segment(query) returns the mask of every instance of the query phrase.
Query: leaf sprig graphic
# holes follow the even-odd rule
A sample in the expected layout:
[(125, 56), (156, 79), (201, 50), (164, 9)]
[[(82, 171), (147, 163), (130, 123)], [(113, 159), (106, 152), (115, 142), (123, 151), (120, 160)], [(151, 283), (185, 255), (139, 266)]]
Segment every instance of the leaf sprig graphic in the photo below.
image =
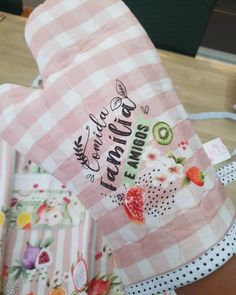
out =
[(81, 161), (81, 164), (84, 165), (86, 164), (88, 160), (87, 161), (87, 157), (84, 155), (84, 151), (83, 146), (81, 142), (82, 140), (82, 136), (79, 136), (78, 140), (76, 141), (74, 141), (75, 147), (73, 148), (75, 152), (75, 154), (78, 160)]
[[(80, 135), (77, 141), (74, 141), (75, 147), (73, 148), (75, 152), (75, 154), (78, 160), (82, 162), (80, 163), (86, 167), (84, 168), (89, 168), (85, 166), (89, 163), (88, 162), (88, 157), (84, 154), (85, 150), (84, 150), (82, 142), (81, 144), (82, 139), (82, 135), (81, 137)], [(88, 179), (93, 183), (95, 179), (95, 178), (94, 174), (89, 173), (86, 177)]]
[(117, 79), (116, 82), (116, 87), (117, 93), (121, 95), (121, 96), (125, 98), (126, 96), (127, 98), (127, 91), (125, 86), (121, 81)]
[(110, 105), (111, 110), (113, 111), (119, 108), (122, 104), (122, 100), (123, 98), (127, 98), (127, 91), (125, 86), (121, 81), (117, 79), (116, 82), (116, 89), (117, 93), (122, 97), (115, 97), (111, 100)]
[(117, 109), (121, 106), (122, 102), (122, 99), (119, 97), (115, 97), (115, 99), (114, 97), (110, 103), (110, 107), (112, 111), (116, 110)]

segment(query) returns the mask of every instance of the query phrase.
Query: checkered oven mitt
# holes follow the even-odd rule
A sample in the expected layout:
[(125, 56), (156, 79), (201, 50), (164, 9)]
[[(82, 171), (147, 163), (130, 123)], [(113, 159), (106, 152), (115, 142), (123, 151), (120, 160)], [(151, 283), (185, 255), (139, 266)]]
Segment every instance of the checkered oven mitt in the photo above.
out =
[[(159, 55), (141, 26), (123, 2), (119, 0), (48, 0), (31, 14), (26, 27), (26, 40), (37, 62), (44, 84), (44, 90), (36, 90), (14, 85), (2, 85), (0, 89), (1, 106), (0, 123), (1, 137), (19, 151), (54, 175), (80, 198), (113, 248), (115, 262), (128, 294), (138, 294), (142, 282), (148, 279), (152, 280), (193, 260), (218, 242), (229, 230), (234, 220), (234, 209), (230, 199), (226, 194), (199, 140), (191, 126), (162, 64)], [(142, 294), (152, 294), (148, 287), (142, 290)], [(161, 289), (158, 285), (156, 292)]]

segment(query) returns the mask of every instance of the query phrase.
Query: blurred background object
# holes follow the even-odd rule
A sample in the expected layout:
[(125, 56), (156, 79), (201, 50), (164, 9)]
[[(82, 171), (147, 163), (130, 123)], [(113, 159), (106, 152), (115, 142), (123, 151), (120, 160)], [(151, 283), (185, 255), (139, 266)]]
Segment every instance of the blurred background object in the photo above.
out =
[(43, 0), (23, 0), (24, 4), (24, 5), (28, 5), (32, 7), (35, 7), (44, 2)]
[(4, 11), (9, 13), (18, 14), (16, 15), (21, 15), (23, 11), (23, 5), (22, 0), (0, 0), (0, 11)]
[[(125, 2), (143, 25), (156, 47), (167, 50), (191, 56), (202, 56), (221, 60), (233, 63), (236, 63), (236, 0), (123, 0)], [(16, 14), (21, 14), (27, 17), (36, 6), (44, 2), (44, 0), (0, 0), (0, 10)]]
[[(210, 56), (225, 61), (236, 63), (236, 26), (236, 0), (217, 0), (214, 8), (212, 12), (205, 32), (202, 39), (201, 46), (199, 50), (199, 54), (208, 57)], [(224, 54), (221, 53), (224, 52)]]
[(136, 16), (144, 27), (154, 43), (156, 47), (163, 49), (192, 56), (196, 55), (202, 39), (208, 21), (215, 4), (215, 0), (168, 0), (124, 0), (131, 10)]

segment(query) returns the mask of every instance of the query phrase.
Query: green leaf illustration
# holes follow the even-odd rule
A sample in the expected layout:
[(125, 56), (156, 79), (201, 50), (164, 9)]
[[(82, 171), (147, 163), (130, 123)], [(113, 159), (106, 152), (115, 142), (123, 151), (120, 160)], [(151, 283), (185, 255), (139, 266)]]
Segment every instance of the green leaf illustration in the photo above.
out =
[(16, 272), (14, 276), (12, 276), (12, 279), (14, 282), (18, 280), (21, 275), (23, 271), (23, 268), (19, 267), (19, 268)]
[(28, 276), (27, 272), (25, 268), (23, 268), (22, 271), (22, 273), (24, 281), (26, 281), (28, 277)]
[(182, 187), (184, 187), (190, 183), (190, 182), (189, 178), (185, 177), (182, 183)]
[(46, 248), (50, 246), (53, 240), (53, 239), (54, 238), (51, 237), (47, 238), (44, 242), (42, 246), (44, 248)]
[(13, 266), (9, 267), (9, 273), (13, 273), (21, 267), (19, 266)]
[(186, 159), (187, 158), (181, 157), (177, 158), (177, 159), (176, 163), (179, 164), (183, 165)]

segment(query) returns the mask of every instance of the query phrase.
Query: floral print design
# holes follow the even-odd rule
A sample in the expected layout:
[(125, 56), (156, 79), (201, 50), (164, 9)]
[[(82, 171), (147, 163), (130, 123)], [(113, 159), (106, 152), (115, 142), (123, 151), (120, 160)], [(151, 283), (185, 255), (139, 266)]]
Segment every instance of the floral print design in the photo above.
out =
[(155, 186), (159, 186), (160, 185), (164, 188), (169, 187), (170, 183), (175, 181), (179, 178), (182, 178), (184, 175), (184, 166), (185, 158), (179, 157), (181, 158), (176, 158), (173, 153), (171, 153), (166, 156), (163, 156), (158, 159), (158, 161), (154, 162), (153, 167), (154, 165), (160, 169), (157, 173), (155, 172), (152, 173), (153, 178), (153, 182)]
[(147, 167), (151, 167), (155, 164), (154, 163), (158, 161), (161, 154), (161, 153), (158, 149), (151, 146), (148, 146), (143, 154), (143, 156), (142, 157), (145, 162), (145, 164)]
[(176, 157), (172, 152), (167, 154), (168, 155), (161, 155), (160, 151), (157, 149), (150, 147), (148, 147), (146, 151), (145, 158), (150, 160), (145, 163), (146, 167), (150, 168), (154, 167), (158, 167), (159, 169), (158, 173), (153, 173), (153, 177), (155, 182), (156, 182), (156, 186), (163, 185), (161, 186), (166, 187), (170, 184), (169, 183), (174, 181), (179, 178), (182, 178), (184, 175), (184, 171), (183, 173), (185, 158), (183, 157)]
[[(151, 214), (157, 218), (158, 214), (163, 215), (166, 209), (170, 210), (170, 201), (166, 201), (166, 206), (163, 199), (174, 198), (172, 191), (175, 192), (182, 187), (178, 184), (178, 180), (183, 179), (185, 175), (184, 170), (184, 166), (186, 159), (185, 157), (178, 157), (172, 151), (165, 155), (161, 155), (161, 153), (156, 147), (150, 146), (146, 148), (143, 158), (145, 167), (145, 173), (141, 173), (133, 186), (131, 186), (124, 184), (122, 191), (115, 195), (111, 195), (112, 202), (117, 202), (118, 205), (122, 205), (127, 216), (134, 224), (145, 224), (147, 215)], [(158, 198), (162, 198), (162, 201), (158, 204)], [(155, 199), (156, 205), (151, 205)], [(171, 201), (173, 204), (174, 199)]]
[(188, 140), (185, 139), (181, 141), (178, 144), (178, 148), (177, 150), (180, 155), (187, 158), (191, 158), (193, 156), (193, 152), (189, 144)]
[(204, 185), (205, 181), (205, 174), (199, 167), (187, 167), (186, 162), (193, 154), (193, 152), (187, 140), (182, 140), (176, 147), (175, 151), (162, 154), (158, 147), (152, 143), (145, 150), (142, 157), (144, 169), (132, 187), (124, 183), (122, 192), (118, 195), (110, 196), (112, 202), (116, 202), (120, 205), (122, 205), (127, 216), (134, 224), (142, 224), (151, 221), (150, 216), (158, 217), (158, 215), (163, 215), (171, 209), (170, 203), (171, 204), (175, 202), (175, 194), (184, 186), (190, 183), (194, 184), (199, 187)]

